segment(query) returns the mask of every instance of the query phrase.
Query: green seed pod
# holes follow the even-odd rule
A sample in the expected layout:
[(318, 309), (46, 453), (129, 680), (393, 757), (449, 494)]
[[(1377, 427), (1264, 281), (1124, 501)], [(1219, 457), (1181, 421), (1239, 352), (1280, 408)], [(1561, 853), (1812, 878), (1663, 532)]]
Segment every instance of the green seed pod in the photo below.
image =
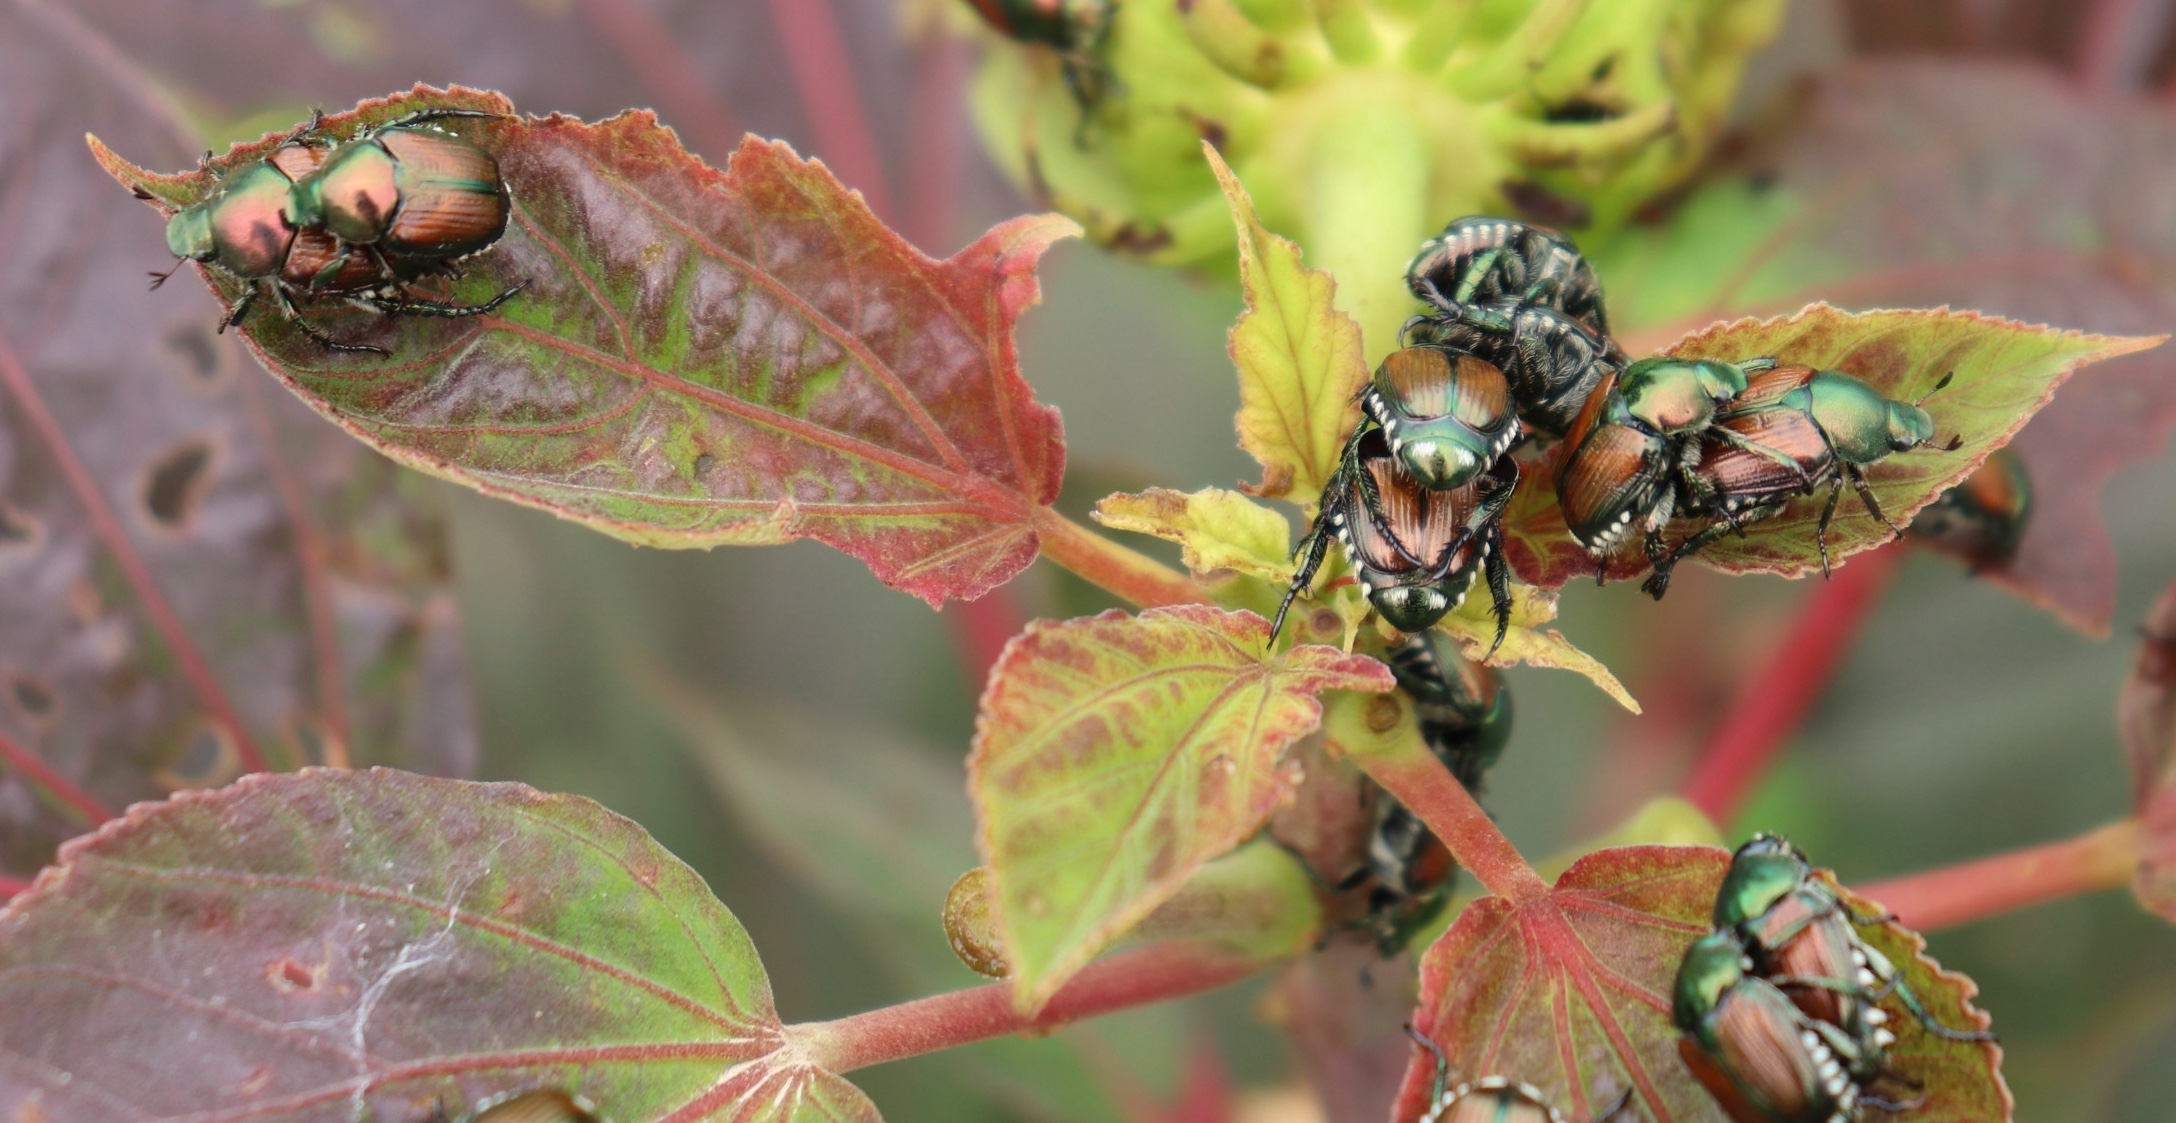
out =
[(1119, 3), (1087, 54), (1103, 80), (1095, 97), (1078, 96), (1079, 54), (996, 37), (973, 96), (979, 128), (993, 157), (1018, 183), (1083, 224), (1098, 241), (1163, 264), (1227, 270), (1234, 251), (1234, 230), (1199, 145), (1213, 143), (1247, 184), (1265, 226), (1299, 240), (1313, 263), (1339, 276), (1339, 304), (1360, 319), (1374, 360), (1391, 349), (1393, 330), (1415, 306), (1402, 278), (1416, 247), (1461, 214), (1513, 214), (1561, 228), (1606, 234), (1648, 201), (1681, 183), (1700, 164), (1736, 91), (1746, 59), (1776, 33), (1783, 0), (1510, 0), (1481, 4), (1326, 0), (1312, 5), (1264, 0), (1193, 0), (1188, 3)]

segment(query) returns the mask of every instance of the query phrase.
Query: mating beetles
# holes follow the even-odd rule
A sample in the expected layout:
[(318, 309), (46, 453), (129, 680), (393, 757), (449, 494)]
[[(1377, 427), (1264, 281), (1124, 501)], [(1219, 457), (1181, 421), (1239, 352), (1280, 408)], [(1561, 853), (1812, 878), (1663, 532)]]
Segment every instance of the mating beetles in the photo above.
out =
[(391, 259), (455, 260), (488, 248), (503, 235), (511, 210), (510, 200), (493, 154), (473, 142), (429, 125), (447, 118), (496, 118), (497, 114), (469, 110), (424, 110), (367, 130), (334, 149), (314, 172), (296, 181), (289, 192), (285, 217), (297, 228), (323, 227), (354, 252), (380, 262), (381, 275), (390, 280), (397, 275)]
[(1443, 316), (1501, 332), (1512, 331), (1504, 306), (1540, 305), (1563, 313), (1601, 337), (1609, 336), (1599, 281), (1592, 267), (1569, 240), (1555, 230), (1504, 218), (1471, 216), (1451, 222), (1438, 237), (1425, 242), (1406, 273), (1409, 290)]
[(1477, 576), (1486, 573), (1498, 622), (1495, 648), (1507, 634), (1510, 608), (1509, 570), (1502, 554), (1502, 515), (1518, 482), (1518, 468), (1509, 457), (1499, 459), (1488, 471), (1464, 487), (1440, 492), (1424, 488), (1395, 461), (1382, 430), (1364, 422), (1349, 441), (1324, 492), (1319, 513), (1296, 553), (1301, 559), (1271, 629), (1274, 638), (1293, 599), (1311, 583), (1334, 533), (1371, 604), (1391, 627), (1406, 633), (1423, 632), (1460, 605)]
[(1868, 1093), (1866, 1087), (1882, 1076), (1880, 1048), (1867, 1048), (1839, 1027), (1807, 1017), (1780, 989), (1755, 974), (1734, 933), (1715, 932), (1693, 943), (1682, 962), (1674, 988), (1672, 1017), (1681, 1034), (1680, 1054), (1691, 1071), (1735, 1123), (1851, 1123), (1861, 1105), (1898, 1111), (1913, 1105), (1891, 1102)]
[[(1935, 446), (1934, 422), (1920, 403), (1890, 400), (1847, 373), (1797, 366), (1781, 366), (1749, 376), (1747, 389), (1703, 432), (1700, 458), (1687, 475), (1679, 513), (1715, 520), (1659, 560), (1643, 588), (1659, 599), (1676, 562), (1751, 521), (1774, 514), (1793, 497), (1807, 495), (1826, 483), (1830, 491), (1817, 528), (1816, 542), (1825, 576), (1831, 568), (1825, 536), (1845, 484), (1855, 489), (1869, 513), (1901, 538), (1903, 532), (1883, 514), (1863, 471), (1894, 453)], [(1944, 376), (1928, 394), (1945, 387), (1950, 379)], [(1945, 448), (1956, 449), (1962, 440), (1955, 437)]]
[(1928, 1032), (1953, 1041), (1989, 1041), (1992, 1033), (1953, 1030), (1932, 1018), (1884, 955), (1861, 940), (1855, 928), (1891, 919), (1858, 915), (1817, 873), (1803, 853), (1780, 836), (1756, 835), (1735, 852), (1716, 901), (1713, 918), (1716, 929), (1735, 934), (1757, 973), (1789, 994), (1797, 1006), (1810, 1017), (1842, 1029), (1865, 1048), (1878, 1051), (1894, 1041), (1877, 1001), (1891, 994)]
[(1499, 459), (1519, 437), (1519, 425), (1510, 400), (1510, 386), (1501, 370), (1480, 357), (1434, 346), (1415, 346), (1394, 351), (1382, 361), (1360, 398), (1364, 411), (1382, 428), (1393, 454), (1413, 478), (1431, 491), (1463, 487)]
[(1555, 482), (1569, 533), (1592, 555), (1606, 557), (1635, 535), (1642, 539), (1651, 561), (1663, 556), (1660, 533), (1673, 516), (1689, 462), (1696, 457), (1699, 439), (1721, 408), (1746, 389), (1748, 374), (1773, 368), (1773, 360), (1758, 359), (1736, 364), (1668, 358), (1640, 359), (1598, 388), (1565, 436), (1566, 449)]
[(1910, 535), (1927, 546), (1963, 559), (1975, 573), (2008, 568), (2030, 521), (2033, 489), (2021, 459), (2007, 448), (1995, 450), (1976, 471), (1919, 512), (1907, 529)]

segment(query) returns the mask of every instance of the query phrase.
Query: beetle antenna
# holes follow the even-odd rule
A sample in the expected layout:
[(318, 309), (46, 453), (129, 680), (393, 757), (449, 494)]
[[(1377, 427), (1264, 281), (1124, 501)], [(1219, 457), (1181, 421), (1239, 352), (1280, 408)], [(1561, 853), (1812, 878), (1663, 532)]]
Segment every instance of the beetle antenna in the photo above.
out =
[(188, 259), (177, 259), (176, 265), (164, 272), (150, 271), (149, 275), (152, 279), (149, 288), (153, 290), (157, 290), (186, 263)]
[(1910, 404), (1916, 407), (1922, 405), (1926, 400), (1947, 387), (1952, 381), (1954, 377), (1953, 371), (1943, 375), (1935, 385)]

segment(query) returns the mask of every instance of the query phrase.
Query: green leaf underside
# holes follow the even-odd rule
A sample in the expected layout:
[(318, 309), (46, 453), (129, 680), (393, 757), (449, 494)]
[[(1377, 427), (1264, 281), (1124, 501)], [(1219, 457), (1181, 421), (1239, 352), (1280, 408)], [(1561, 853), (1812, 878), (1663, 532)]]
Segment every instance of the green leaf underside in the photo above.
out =
[(1333, 470), (1346, 437), (1360, 417), (1353, 399), (1368, 378), (1359, 325), (1333, 305), (1335, 282), (1328, 272), (1303, 267), (1299, 247), (1261, 227), (1245, 189), (1206, 141), (1202, 149), (1221, 185), (1238, 231), (1239, 273), (1248, 308), (1229, 333), (1228, 350), (1238, 371), (1241, 402), (1237, 425), (1241, 446), (1263, 467), (1263, 480), (1253, 491), (1267, 497), (1313, 503)]
[(1236, 492), (1211, 487), (1190, 494), (1153, 487), (1139, 494), (1118, 493), (1100, 500), (1093, 514), (1097, 522), (1116, 529), (1152, 535), (1181, 544), (1184, 564), (1199, 577), (1220, 570), (1239, 572), (1281, 585), (1289, 582), (1292, 570), (1289, 521), (1283, 515)]
[(1382, 692), (1393, 686), (1387, 667), (1322, 646), (1304, 646), (1264, 659), (1268, 624), (1256, 615), (1183, 605), (1131, 617), (1116, 611), (1077, 620), (1033, 625), (1008, 645), (983, 696), (968, 773), (985, 863), (994, 870), (996, 919), (1014, 971), (1015, 1003), (1037, 1009), (1078, 969), (1179, 889), (1190, 873), (1252, 835), (1291, 793), (1298, 779), (1280, 760), (1285, 747), (1320, 724), (1322, 690)]
[(130, 72), (67, 29), (76, 6), (0, 7), (0, 73), (9, 76), (11, 128), (0, 132), (0, 189), (0, 370), (0, 488), (0, 880), (30, 880), (63, 842), (135, 802), (234, 779), (254, 751), (270, 769), (340, 759), (456, 774), (474, 766), (475, 737), (439, 487), (367, 451), (260, 378), (240, 344), (215, 334), (216, 313), (183, 285), (148, 292), (142, 270), (166, 259), (157, 221), (86, 159), (79, 138), (92, 127), (134, 150), (184, 164), (198, 155), (194, 140)]
[[(777, 143), (748, 138), (721, 173), (697, 161), (645, 110), (592, 125), (561, 116), (443, 123), (495, 152), (515, 206), (505, 237), (463, 266), (458, 282), (417, 286), (427, 295), (478, 302), (519, 281), (530, 286), (492, 316), (460, 320), (397, 319), (320, 301), (311, 321), (335, 338), (390, 347), (391, 358), (326, 352), (274, 314), (253, 314), (246, 333), (268, 368), (322, 412), (394, 458), (493, 495), (541, 508), (634, 543), (675, 548), (817, 539), (862, 559), (882, 581), (932, 602), (977, 596), (1022, 570), (1037, 553), (1032, 516), (1057, 495), (1063, 443), (1056, 412), (1036, 403), (1018, 372), (1011, 327), (1039, 293), (1033, 269), (1043, 250), (1077, 228), (1055, 215), (1012, 219), (945, 262), (930, 260), (887, 229), (826, 170)], [(512, 110), (498, 94), (421, 88), (326, 119), (334, 136), (430, 106)], [(208, 174), (156, 177), (100, 152), (111, 173), (158, 196), (161, 211), (204, 195)], [(213, 161), (217, 170), (262, 158), (274, 138)], [(229, 304), (242, 290), (230, 278), (206, 272)]]
[[(1710, 930), (1714, 897), (1730, 860), (1726, 852), (1702, 847), (1637, 846), (1595, 852), (1574, 863), (1548, 894), (1517, 907), (1493, 897), (1474, 903), (1424, 956), (1415, 1026), (1445, 1048), (1456, 1079), (1499, 1075), (1533, 1084), (1572, 1119), (1589, 1119), (1630, 1088), (1638, 1112), (1657, 1123), (1727, 1123), (1726, 1117), (1681, 1061), (1669, 1010), (1675, 975), (1685, 949)], [(1892, 1069), (1924, 1084), (1925, 1108), (1895, 1118), (1912, 1123), (2008, 1120), (2011, 1100), (1999, 1074), (1999, 1047), (1944, 1041), (1927, 1033), (1891, 999)], [(1986, 1017), (1968, 1004), (1978, 988), (1925, 958), (1920, 937), (1889, 924), (1860, 929), (1862, 937), (1896, 963), (1906, 983), (1937, 1018), (1955, 1028), (1985, 1028)], [(1409, 1067), (1393, 1119), (1409, 1123), (1421, 1114), (1433, 1075), (1433, 1064), (1422, 1057)], [(1860, 915), (1879, 915), (1878, 905), (1844, 894)]]
[(381, 770), (252, 776), (228, 788), (144, 806), (64, 850), (62, 862), (0, 916), (0, 1117), (409, 1120), (504, 1091), (546, 1084), (580, 1090), (614, 1119), (874, 1120), (876, 1110), (850, 1083), (798, 1060), (778, 1023), (764, 972), (744, 931), (695, 874), (631, 823), (582, 798), (543, 795), (518, 784), (468, 784)]
[[(2156, 346), (2158, 339), (2089, 335), (1944, 309), (1851, 313), (1816, 303), (1791, 316), (1723, 323), (1686, 337), (1665, 352), (1675, 356), (1733, 361), (1766, 356), (1784, 363), (1844, 371), (1894, 399), (1912, 401), (1927, 395), (1944, 375), (1954, 376), (1951, 384), (1922, 403), (1935, 420), (1938, 443), (1960, 435), (1964, 443), (1955, 452), (1932, 448), (1891, 455), (1864, 472), (1885, 515), (1899, 527), (1943, 491), (1960, 481), (2023, 426), (2074, 370), (2084, 365)], [(1728, 535), (1696, 556), (1722, 572), (1803, 575), (1821, 568), (1815, 533), (1829, 493), (1825, 484), (1772, 517), (1748, 524), (1744, 536)], [(1521, 580), (1550, 587), (1593, 570), (1593, 564), (1567, 535), (1552, 496), (1532, 495), (1523, 488), (1506, 515), (1508, 556)], [(1847, 484), (1827, 532), (1831, 562), (1892, 541), (1891, 531), (1871, 515)], [(1619, 555), (1607, 574), (1614, 579), (1631, 578), (1646, 568), (1636, 548)], [(1562, 446), (1528, 471), (1528, 478), (1553, 481)], [(1699, 529), (1702, 523), (1680, 518), (1668, 534), (1673, 542)]]

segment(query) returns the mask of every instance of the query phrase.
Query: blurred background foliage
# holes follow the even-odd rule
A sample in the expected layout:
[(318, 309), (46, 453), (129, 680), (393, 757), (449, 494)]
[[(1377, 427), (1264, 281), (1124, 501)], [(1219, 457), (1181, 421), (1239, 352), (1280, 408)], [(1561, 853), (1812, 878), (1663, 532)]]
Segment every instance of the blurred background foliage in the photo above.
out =
[[(812, 544), (694, 554), (636, 550), (548, 517), (451, 489), (457, 581), (482, 720), (482, 776), (588, 795), (636, 819), (703, 873), (756, 939), (788, 1020), (822, 1019), (974, 981), (945, 948), (937, 911), (949, 878), (974, 860), (960, 776), (977, 689), (947, 618), (879, 585), (857, 562)], [(599, 116), (653, 104), (698, 154), (722, 160), (744, 128), (825, 158), (925, 249), (946, 254), (995, 221), (1037, 207), (1007, 185), (969, 140), (965, 95), (974, 51), (934, 0), (831, 0), (853, 82), (798, 84), (791, 56), (821, 57), (800, 0), (473, 0), (451, 7), (414, 0), (71, 0), (75, 13), (147, 65), (221, 144), (419, 81), (497, 87), (527, 111)], [(2129, 811), (2111, 704), (2135, 653), (2135, 622), (2176, 571), (2176, 464), (2157, 450), (2107, 488), (2105, 507), (2120, 567), (2112, 639), (2097, 642), (1932, 555), (1914, 555), (1781, 766), (1729, 834), (1782, 830), (1854, 884), (2083, 831)], [(1661, 606), (1624, 587), (1566, 589), (1561, 626), (1617, 670), (1650, 711), (1633, 720), (1572, 675), (1513, 669), (1518, 725), (1490, 801), (1513, 841), (1537, 856), (1604, 828), (1649, 796), (1671, 789), (1736, 685), (1770, 653), (1806, 584), (1685, 573)], [(1222, 340), (1240, 304), (1234, 290), (1072, 244), (1051, 257), (1043, 306), (1027, 316), (1022, 366), (1043, 399), (1062, 408), (1069, 442), (1068, 513), (1117, 488), (1229, 486), (1251, 474), (1230, 436), (1237, 395)], [(2121, 894), (2102, 894), (1934, 935), (1933, 953), (1976, 978), (2003, 1038), (2021, 1119), (2164, 1121), (2176, 1096), (2176, 935)], [(856, 1074), (889, 1118), (907, 1121), (1311, 1119), (1284, 1040), (1264, 1026), (1258, 986), (1073, 1028), (1042, 1042), (1004, 1042)], [(2108, 107), (2176, 90), (2176, 4), (2154, 0), (1792, 0), (1779, 40), (1752, 64), (1725, 153), (1759, 148), (1821, 80), (1875, 59), (1933, 54), (2046, 69)], [(1627, 335), (1658, 326), (1609, 266), (1652, 238), (1719, 268), (1746, 252), (1734, 234), (1696, 241), (1661, 207), (1619, 247), (1596, 247)], [(1012, 587), (1031, 615), (1073, 615), (1103, 604), (1041, 564)], [(858, 98), (879, 161), (859, 160), (825, 105)], [(783, 820), (826, 823), (833, 846), (806, 847)], [(154, 217), (144, 212), (143, 258), (162, 259)]]

